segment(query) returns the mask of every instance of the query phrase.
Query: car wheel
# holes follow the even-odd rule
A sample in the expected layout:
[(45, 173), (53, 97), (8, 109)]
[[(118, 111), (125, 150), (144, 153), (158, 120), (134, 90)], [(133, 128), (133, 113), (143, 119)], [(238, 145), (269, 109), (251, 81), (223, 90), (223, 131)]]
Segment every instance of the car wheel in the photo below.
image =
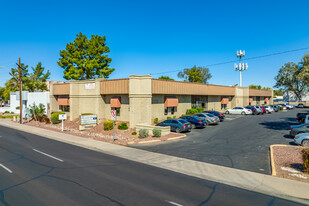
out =
[(225, 114), (229, 114), (229, 111), (226, 111)]
[(302, 146), (309, 147), (309, 140), (303, 140), (302, 142)]
[(241, 112), (241, 115), (245, 115), (245, 112)]
[(180, 133), (180, 128), (176, 128), (175, 132), (176, 130), (176, 133)]
[(196, 125), (194, 124), (192, 124), (192, 128), (195, 129), (196, 127)]

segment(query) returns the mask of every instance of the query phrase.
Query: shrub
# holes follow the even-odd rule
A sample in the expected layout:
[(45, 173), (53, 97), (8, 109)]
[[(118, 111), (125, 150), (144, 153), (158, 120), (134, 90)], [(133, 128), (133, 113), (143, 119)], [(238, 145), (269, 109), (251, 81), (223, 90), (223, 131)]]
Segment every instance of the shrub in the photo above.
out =
[(145, 138), (149, 136), (149, 133), (147, 129), (140, 129), (139, 132), (139, 138)]
[(45, 115), (41, 115), (37, 117), (39, 118), (37, 120), (40, 122), (45, 122), (46, 124), (50, 124), (50, 120), (47, 115), (43, 114)]
[(167, 120), (171, 119), (171, 117), (167, 117)]
[(11, 113), (9, 111), (5, 111), (4, 113)]
[(186, 116), (186, 114), (182, 114), (181, 116)]
[(80, 115), (93, 115), (93, 113), (83, 113)]
[(114, 129), (113, 128), (113, 121), (111, 120), (107, 121), (106, 121), (102, 124), (104, 124), (104, 130), (107, 131)]
[(14, 114), (14, 112), (9, 112), (12, 114)]
[(305, 148), (307, 149), (302, 150), (303, 164), (303, 170), (304, 172), (309, 174), (309, 148)]
[(52, 113), (51, 116), (51, 121), (54, 125), (55, 124), (61, 123), (61, 120), (59, 120), (59, 114), (66, 114), (63, 112), (54, 112), (56, 113)]
[(121, 125), (118, 125), (118, 129), (121, 130), (127, 130), (128, 128), (127, 123), (123, 123), (125, 122), (121, 123)]
[(16, 110), (19, 110), (20, 108), (20, 106), (18, 106), (17, 105)]
[(186, 114), (188, 115), (192, 115), (199, 112), (198, 111), (197, 109), (187, 109)]
[(175, 117), (177, 116), (173, 116), (173, 119), (177, 118)]
[(283, 107), (281, 106), (280, 105), (279, 110), (283, 110)]
[(202, 113), (204, 110), (204, 108), (196, 108), (198, 112), (198, 113)]
[(158, 118), (155, 118), (154, 120), (154, 124), (158, 124)]
[(45, 114), (46, 112), (45, 105), (41, 104), (38, 105), (40, 106), (36, 106), (34, 103), (33, 106), (30, 106), (30, 116), (35, 119), (41, 122), (43, 122), (43, 119), (46, 119), (47, 116)]
[(137, 132), (132, 132), (132, 135), (137, 135)]
[(155, 128), (153, 130), (153, 136), (156, 137), (161, 137), (161, 129)]

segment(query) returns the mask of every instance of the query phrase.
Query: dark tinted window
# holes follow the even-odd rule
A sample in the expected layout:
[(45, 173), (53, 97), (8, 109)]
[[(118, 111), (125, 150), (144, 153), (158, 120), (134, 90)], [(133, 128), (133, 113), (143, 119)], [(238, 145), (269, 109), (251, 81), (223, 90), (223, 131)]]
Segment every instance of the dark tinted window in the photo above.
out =
[(167, 120), (162, 123), (171, 123), (171, 120)]
[(183, 120), (179, 120), (179, 122), (183, 123), (187, 123), (187, 121)]
[(211, 117), (215, 117), (214, 116), (213, 114), (207, 114), (207, 116)]
[(171, 123), (176, 124), (178, 124), (178, 121), (174, 120), (172, 120)]

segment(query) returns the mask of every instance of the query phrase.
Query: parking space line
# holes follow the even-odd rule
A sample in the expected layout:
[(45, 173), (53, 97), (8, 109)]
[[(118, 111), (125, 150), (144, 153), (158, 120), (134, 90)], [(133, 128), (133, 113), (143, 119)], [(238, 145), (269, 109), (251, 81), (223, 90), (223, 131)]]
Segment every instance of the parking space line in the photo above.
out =
[(173, 205), (180, 206), (184, 206), (182, 205), (171, 201), (165, 200), (166, 202), (171, 204)]
[(59, 161), (61, 162), (65, 162), (64, 161), (60, 159), (48, 154), (35, 149), (33, 149), (34, 151), (49, 157)]
[(8, 172), (11, 173), (13, 173), (11, 170), (2, 164), (0, 164), (0, 166)]

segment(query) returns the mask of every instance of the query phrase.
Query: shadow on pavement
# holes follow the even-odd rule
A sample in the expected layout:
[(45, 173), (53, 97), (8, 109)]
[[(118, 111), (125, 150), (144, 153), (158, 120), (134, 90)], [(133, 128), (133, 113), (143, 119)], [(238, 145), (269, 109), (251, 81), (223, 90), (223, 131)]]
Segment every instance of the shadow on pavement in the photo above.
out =
[(284, 135), (284, 138), (290, 139), (294, 138), (292, 136), (287, 134), (288, 135)]
[(288, 122), (284, 121), (280, 122), (276, 121), (277, 122), (266, 122), (258, 123), (268, 129), (277, 130), (290, 130), (290, 124)]
[(293, 142), (295, 141), (291, 141), (290, 143), (289, 141), (289, 145), (298, 146)]

